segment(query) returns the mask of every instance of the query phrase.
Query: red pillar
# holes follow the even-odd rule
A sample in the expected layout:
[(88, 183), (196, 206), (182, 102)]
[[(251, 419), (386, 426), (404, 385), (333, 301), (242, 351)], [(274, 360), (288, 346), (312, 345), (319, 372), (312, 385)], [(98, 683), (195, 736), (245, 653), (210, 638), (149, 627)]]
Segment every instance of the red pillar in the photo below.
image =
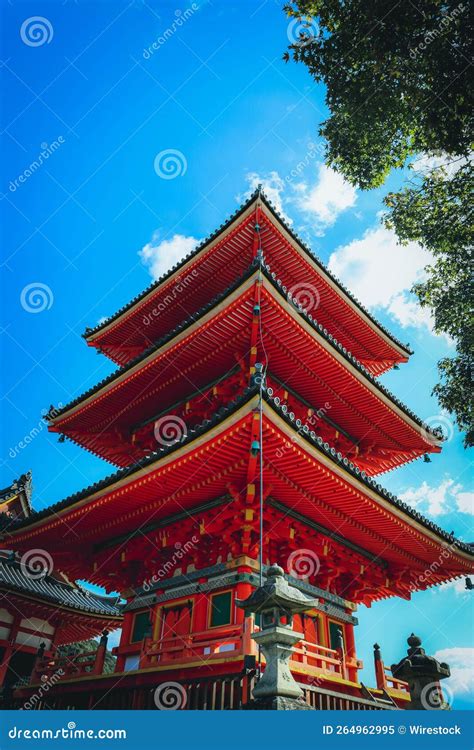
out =
[[(208, 629), (208, 618), (209, 596), (206, 594), (198, 593), (194, 600), (194, 607), (192, 631), (195, 632), (200, 632)], [(198, 583), (202, 584), (208, 580), (204, 577), (199, 579)]]
[(374, 644), (374, 664), (376, 681), (376, 685), (378, 689), (382, 690), (387, 688), (387, 683), (384, 666), (380, 649), (380, 647), (378, 644)]
[[(354, 634), (354, 626), (350, 624), (345, 625), (346, 644), (346, 648), (347, 656), (352, 660), (356, 660), (356, 654)], [(348, 667), (348, 677), (351, 681), (356, 682), (357, 680), (357, 669), (353, 667)]]

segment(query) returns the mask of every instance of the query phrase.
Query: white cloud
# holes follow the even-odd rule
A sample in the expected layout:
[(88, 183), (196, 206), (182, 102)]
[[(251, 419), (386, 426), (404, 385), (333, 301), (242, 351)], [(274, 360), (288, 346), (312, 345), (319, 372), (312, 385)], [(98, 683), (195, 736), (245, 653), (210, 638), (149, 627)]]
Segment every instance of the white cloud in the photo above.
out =
[(474, 493), (470, 492), (459, 492), (456, 498), (457, 502), (458, 510), (464, 513), (474, 515)]
[(440, 154), (423, 154), (411, 162), (410, 166), (412, 170), (423, 175), (427, 175), (434, 170), (438, 170), (442, 166), (445, 176), (451, 178), (459, 169), (472, 161), (472, 157), (452, 157), (444, 152)]
[(246, 178), (249, 185), (249, 189), (244, 196), (236, 196), (239, 202), (249, 197), (260, 183), (265, 193), (277, 210), (285, 219), (288, 223), (293, 224), (292, 219), (286, 215), (284, 203), (293, 203), (298, 210), (308, 215), (312, 223), (312, 229), (317, 234), (321, 234), (323, 229), (333, 225), (340, 213), (354, 205), (357, 199), (356, 190), (339, 174), (323, 164), (318, 164), (316, 168), (316, 182), (312, 184), (307, 182), (291, 183), (292, 196), (284, 195), (286, 184), (278, 172), (273, 171), (265, 175), (261, 175), (255, 172), (247, 173)]
[(193, 237), (176, 234), (169, 240), (159, 240), (159, 234), (157, 231), (153, 236), (152, 240), (148, 243), (139, 251), (139, 255), (143, 262), (148, 268), (152, 277), (156, 280), (165, 273), (188, 253), (194, 249), (200, 241)]
[(463, 491), (462, 485), (455, 482), (451, 477), (445, 477), (438, 486), (429, 486), (425, 480), (418, 488), (409, 488), (404, 492), (399, 494), (400, 499), (418, 509), (432, 516), (437, 516), (452, 512), (459, 512), (473, 514), (474, 512), (473, 494), (468, 492)]
[(466, 578), (462, 577), (439, 585), (433, 590), (442, 594), (443, 594), (447, 591), (452, 590), (456, 595), (460, 595), (464, 596), (467, 600), (471, 601), (472, 592), (466, 589)]
[(467, 694), (472, 696), (474, 693), (474, 648), (466, 647), (454, 647), (440, 650), (435, 652), (434, 656), (438, 661), (447, 663), (450, 667), (451, 671), (451, 677), (442, 681), (441, 685), (447, 687), (455, 696)]
[(273, 171), (263, 176), (255, 172), (248, 173), (246, 177), (249, 187), (248, 191), (242, 196), (237, 196), (237, 201), (240, 202), (249, 198), (256, 188), (261, 184), (264, 192), (267, 197), (275, 207), (278, 212), (283, 215), (285, 219), (288, 223), (292, 223), (292, 220), (286, 216), (283, 206), (282, 194), (285, 187), (284, 181), (276, 171)]
[(314, 185), (303, 183), (296, 185), (295, 189), (298, 195), (296, 202), (297, 207), (302, 211), (311, 214), (316, 219), (317, 225), (315, 229), (319, 234), (322, 228), (332, 226), (338, 217), (340, 213), (355, 205), (357, 198), (356, 189), (338, 173), (324, 164), (317, 164), (317, 179)]
[(412, 327), (418, 328), (424, 326), (432, 332), (434, 323), (433, 316), (429, 308), (422, 308), (414, 296), (407, 291), (403, 291), (393, 296), (390, 300), (387, 310), (398, 322), (403, 328)]
[(409, 291), (413, 284), (425, 278), (424, 268), (432, 259), (430, 253), (417, 243), (411, 242), (406, 245), (398, 245), (395, 233), (381, 226), (368, 229), (362, 237), (338, 248), (331, 254), (328, 265), (330, 270), (347, 285), (359, 300), (370, 309), (383, 308), (396, 319), (402, 327), (412, 326), (417, 327), (425, 326), (432, 331), (432, 319), (429, 310), (421, 308), (415, 298)]

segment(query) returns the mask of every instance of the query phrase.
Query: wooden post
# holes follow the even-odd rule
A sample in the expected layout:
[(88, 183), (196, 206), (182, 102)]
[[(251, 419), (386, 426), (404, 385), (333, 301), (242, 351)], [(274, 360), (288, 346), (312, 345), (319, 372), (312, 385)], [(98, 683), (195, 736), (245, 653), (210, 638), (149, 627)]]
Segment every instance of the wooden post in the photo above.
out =
[(381, 653), (380, 646), (376, 643), (374, 646), (374, 664), (376, 681), (376, 685), (378, 689), (383, 690), (387, 688), (387, 682), (386, 678), (384, 665)]
[(0, 687), (3, 685), (9, 666), (10, 659), (14, 652), (15, 645), (21, 619), (23, 615), (15, 614), (11, 624), (8, 638), (9, 640), (9, 644), (5, 649), (0, 667)]
[[(207, 630), (208, 620), (209, 596), (205, 593), (200, 592), (194, 597), (193, 628), (194, 632), (198, 632)], [(202, 577), (198, 579), (198, 584), (201, 585), (207, 581), (208, 578)]]
[(41, 676), (41, 673), (39, 668), (44, 656), (45, 649), (46, 645), (44, 642), (41, 642), (36, 655), (33, 666), (30, 678), (30, 684), (34, 684), (34, 682), (39, 680)]
[(339, 658), (341, 662), (341, 676), (345, 679), (347, 679), (347, 672), (345, 654), (343, 633), (339, 627), (337, 630), (337, 641), (336, 651)]
[[(345, 629), (346, 637), (346, 651), (347, 655), (353, 662), (357, 657), (355, 645), (354, 630), (354, 626), (348, 624)], [(358, 674), (357, 668), (353, 666), (348, 667), (348, 675), (349, 679), (353, 682), (357, 682)]]
[[(132, 628), (134, 616), (132, 612), (126, 612), (124, 618), (121, 636), (118, 648), (118, 652), (122, 648), (129, 646), (132, 632)], [(124, 671), (126, 656), (119, 653), (117, 656), (117, 660), (115, 670), (116, 672), (120, 672)], [(130, 599), (127, 599), (127, 603), (129, 603)]]
[(92, 673), (95, 675), (101, 675), (103, 672), (103, 670), (107, 648), (108, 638), (108, 632), (104, 630), (101, 637), (99, 645), (97, 650), (93, 668)]
[(5, 648), (2, 660), (0, 664), (0, 687), (2, 687), (8, 670), (9, 664), (10, 659), (13, 652), (13, 647), (10, 645)]

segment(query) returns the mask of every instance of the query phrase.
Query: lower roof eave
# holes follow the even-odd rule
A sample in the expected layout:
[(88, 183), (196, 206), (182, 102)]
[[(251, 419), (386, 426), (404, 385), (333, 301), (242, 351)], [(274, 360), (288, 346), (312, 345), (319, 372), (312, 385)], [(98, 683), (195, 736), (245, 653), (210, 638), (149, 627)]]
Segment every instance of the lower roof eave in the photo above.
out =
[[(474, 556), (474, 548), (456, 539), (391, 494), (340, 454), (325, 444), (306, 426), (300, 426), (295, 431), (294, 416), (286, 414), (264, 390), (264, 415), (275, 422), (278, 427), (292, 441), (296, 432), (302, 439), (301, 443), (305, 450), (316, 456), (318, 461), (391, 514), (408, 524), (434, 543), (450, 550), (466, 567), (472, 567)], [(182, 442), (162, 449), (158, 455), (149, 456), (142, 462), (122, 470), (49, 508), (12, 527), (4, 536), (4, 541), (18, 539), (25, 530), (31, 531), (39, 527), (53, 515), (55, 519), (107, 495), (112, 490), (125, 487), (132, 482), (151, 473), (152, 468), (171, 463), (177, 457), (186, 453), (195, 441), (209, 440), (218, 435), (247, 414), (257, 409), (259, 401), (258, 388), (248, 388), (245, 394), (218, 412), (213, 419), (192, 430)]]

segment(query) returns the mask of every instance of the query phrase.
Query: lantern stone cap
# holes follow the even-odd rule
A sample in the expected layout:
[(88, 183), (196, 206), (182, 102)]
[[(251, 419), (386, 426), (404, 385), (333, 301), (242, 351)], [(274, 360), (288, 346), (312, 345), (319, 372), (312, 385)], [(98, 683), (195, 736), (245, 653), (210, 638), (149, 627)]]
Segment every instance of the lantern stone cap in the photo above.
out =
[(285, 578), (283, 568), (276, 564), (272, 564), (268, 569), (266, 575), (266, 580), (262, 586), (258, 588), (245, 600), (236, 599), (236, 605), (244, 610), (246, 614), (263, 612), (275, 608), (283, 610), (287, 613), (295, 614), (307, 611), (317, 606), (318, 600), (309, 596), (290, 584)]
[(422, 640), (413, 633), (407, 639), (408, 646), (407, 655), (399, 663), (391, 666), (392, 673), (396, 677), (400, 677), (418, 674), (424, 674), (432, 676), (433, 679), (442, 679), (450, 676), (450, 669), (448, 664), (437, 660), (434, 657), (427, 655), (425, 649), (421, 647)]

